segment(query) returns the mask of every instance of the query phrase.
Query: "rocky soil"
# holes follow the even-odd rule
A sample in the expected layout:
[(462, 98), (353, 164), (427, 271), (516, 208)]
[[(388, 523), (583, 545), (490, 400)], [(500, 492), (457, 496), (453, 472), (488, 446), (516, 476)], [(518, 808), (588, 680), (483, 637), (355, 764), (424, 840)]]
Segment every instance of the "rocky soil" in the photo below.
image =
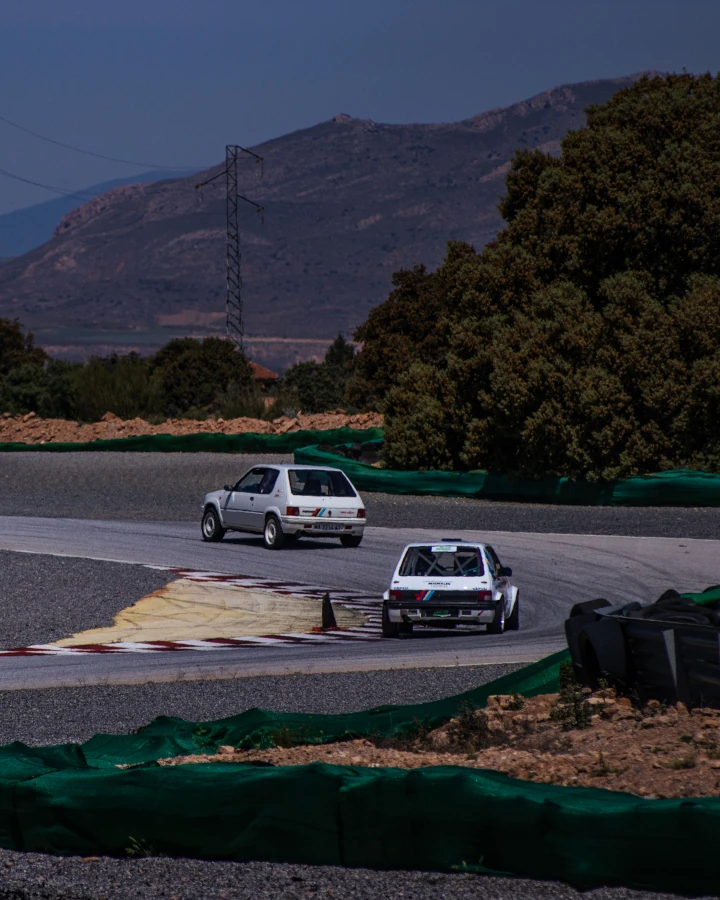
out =
[(345, 414), (341, 409), (331, 413), (299, 415), (293, 418), (283, 417), (270, 421), (248, 418), (240, 418), (228, 420), (211, 418), (205, 420), (183, 419), (169, 419), (158, 425), (152, 425), (142, 419), (123, 420), (111, 413), (106, 413), (100, 422), (83, 424), (63, 419), (42, 419), (32, 413), (22, 416), (12, 416), (8, 413), (0, 414), (0, 442), (17, 442), (31, 444), (41, 444), (49, 442), (84, 442), (156, 434), (181, 435), (204, 433), (229, 434), (255, 433), (266, 434), (281, 434), (303, 430), (327, 430), (347, 426), (357, 429), (365, 429), (382, 426), (383, 416), (377, 413)]
[(442, 728), (424, 734), (421, 726), (409, 738), (390, 741), (355, 740), (339, 743), (242, 751), (226, 745), (216, 755), (196, 755), (160, 760), (161, 766), (205, 762), (268, 762), (279, 766), (321, 762), (356, 766), (410, 768), (444, 765), (457, 765), (498, 771), (513, 777), (546, 784), (593, 787), (628, 792), (648, 799), (720, 795), (720, 710), (662, 706), (655, 700), (640, 708), (609, 690), (589, 696), (578, 690), (575, 694), (549, 694), (526, 700), (516, 695), (490, 697), (486, 710), (467, 710)]

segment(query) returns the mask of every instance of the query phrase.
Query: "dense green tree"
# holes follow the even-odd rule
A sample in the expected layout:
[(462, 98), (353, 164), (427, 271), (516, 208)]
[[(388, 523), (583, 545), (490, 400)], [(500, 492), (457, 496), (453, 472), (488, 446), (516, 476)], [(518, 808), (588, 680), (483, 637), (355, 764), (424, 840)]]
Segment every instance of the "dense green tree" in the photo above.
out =
[(355, 354), (355, 350), (352, 344), (347, 341), (341, 333), (337, 337), (327, 350), (324, 359), (324, 363), (328, 368), (333, 369), (339, 372), (349, 373), (354, 364)]
[(165, 401), (159, 377), (153, 373), (151, 359), (141, 357), (136, 352), (125, 355), (114, 354), (108, 357), (92, 357), (82, 366), (72, 373), (71, 399), (75, 417), (85, 421), (96, 421), (108, 412), (127, 419), (161, 413)]
[(10, 370), (19, 366), (28, 365), (42, 366), (48, 357), (44, 350), (34, 345), (34, 337), (32, 333), (23, 334), (22, 327), (18, 319), (12, 320), (5, 318), (0, 318), (0, 376), (7, 374)]
[(172, 340), (157, 352), (151, 362), (151, 372), (159, 381), (163, 396), (164, 414), (174, 416), (192, 409), (210, 409), (220, 393), (226, 392), (231, 384), (235, 385), (234, 391), (241, 393), (250, 392), (255, 388), (252, 371), (245, 356), (231, 341), (217, 337), (209, 337), (202, 340), (186, 338)]
[(355, 360), (353, 375), (347, 389), (347, 401), (358, 408), (379, 409), (388, 390), (408, 368), (418, 361), (428, 364), (440, 363), (445, 359), (447, 337), (444, 320), (464, 288), (462, 273), (466, 260), (475, 253), (472, 248), (461, 242), (449, 242), (444, 266), (435, 273), (428, 273), (423, 265), (395, 273), (393, 277), (394, 289), (388, 300), (371, 311), (366, 322), (356, 329), (354, 338), (363, 345)]
[[(460, 266), (451, 255), (434, 275), (455, 290), (439, 328), (447, 338), (445, 353), (435, 361), (418, 360), (419, 364), (391, 375), (385, 399), (388, 463), (404, 467), (483, 468), (525, 475), (562, 474), (599, 480), (681, 466), (720, 470), (720, 78), (682, 75), (643, 79), (587, 113), (587, 125), (564, 138), (560, 160), (527, 150), (516, 155), (507, 179), (507, 194), (499, 206), (509, 225), (478, 255), (468, 250)], [(370, 335), (361, 353), (379, 358), (384, 344)], [(390, 313), (374, 310), (376, 322)]]
[(307, 361), (295, 364), (287, 372), (283, 380), (283, 390), (295, 400), (295, 405), (305, 413), (318, 413), (337, 408), (342, 404), (348, 382), (352, 374), (355, 356), (354, 347), (339, 334), (326, 352), (322, 363)]

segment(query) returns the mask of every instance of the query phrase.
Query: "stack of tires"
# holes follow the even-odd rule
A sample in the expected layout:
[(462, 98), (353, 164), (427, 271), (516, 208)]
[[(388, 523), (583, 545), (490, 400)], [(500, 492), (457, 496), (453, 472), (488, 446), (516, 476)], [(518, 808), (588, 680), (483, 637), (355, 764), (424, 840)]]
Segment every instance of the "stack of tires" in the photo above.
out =
[[(655, 603), (645, 606), (636, 602), (614, 607), (604, 598), (574, 605), (565, 624), (567, 641), (577, 677), (583, 683), (596, 690), (604, 682), (626, 693), (632, 693), (642, 702), (655, 699), (669, 703), (683, 702), (690, 706), (720, 706), (720, 611), (715, 604), (703, 605), (670, 590), (665, 592)], [(714, 586), (706, 589), (706, 594), (718, 588)]]

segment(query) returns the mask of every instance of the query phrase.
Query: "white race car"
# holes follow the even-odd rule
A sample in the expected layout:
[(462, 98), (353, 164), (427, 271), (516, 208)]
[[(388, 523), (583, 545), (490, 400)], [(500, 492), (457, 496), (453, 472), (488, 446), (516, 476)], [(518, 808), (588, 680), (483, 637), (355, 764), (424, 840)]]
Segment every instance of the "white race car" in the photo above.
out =
[(274, 464), (254, 467), (236, 483), (225, 485), (224, 489), (208, 493), (203, 500), (201, 531), (203, 540), (213, 542), (222, 540), (227, 530), (262, 534), (266, 548), (278, 549), (303, 537), (321, 538), (338, 537), (344, 547), (360, 547), (366, 522), (364, 502), (343, 472), (329, 467)]
[(506, 630), (517, 630), (519, 626), (519, 591), (510, 581), (512, 570), (502, 565), (494, 549), (489, 545), (460, 539), (444, 538), (435, 543), (413, 543), (406, 547), (392, 577), (390, 588), (384, 595), (382, 618), (382, 633), (385, 638), (412, 633), (414, 624), (436, 627), (454, 627), (458, 624), (471, 625), (486, 624), (488, 632), (498, 634)]

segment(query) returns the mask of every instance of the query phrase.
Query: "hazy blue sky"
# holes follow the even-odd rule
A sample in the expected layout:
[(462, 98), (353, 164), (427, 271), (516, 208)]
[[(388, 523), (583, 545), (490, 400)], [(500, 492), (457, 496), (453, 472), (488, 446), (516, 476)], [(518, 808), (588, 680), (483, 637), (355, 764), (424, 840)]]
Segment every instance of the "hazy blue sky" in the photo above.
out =
[[(219, 162), (229, 141), (249, 145), (324, 120), (339, 112), (383, 122), (450, 121), (520, 100), (561, 83), (624, 75), (647, 69), (717, 72), (719, 65), (720, 3), (712, 0), (365, 0), (0, 0), (0, 114), (47, 135), (103, 153), (167, 166), (208, 165)], [(0, 167), (36, 181), (73, 189), (134, 172), (132, 168), (89, 159), (38, 141), (0, 122)], [(50, 198), (53, 194), (0, 177), (0, 213)]]

